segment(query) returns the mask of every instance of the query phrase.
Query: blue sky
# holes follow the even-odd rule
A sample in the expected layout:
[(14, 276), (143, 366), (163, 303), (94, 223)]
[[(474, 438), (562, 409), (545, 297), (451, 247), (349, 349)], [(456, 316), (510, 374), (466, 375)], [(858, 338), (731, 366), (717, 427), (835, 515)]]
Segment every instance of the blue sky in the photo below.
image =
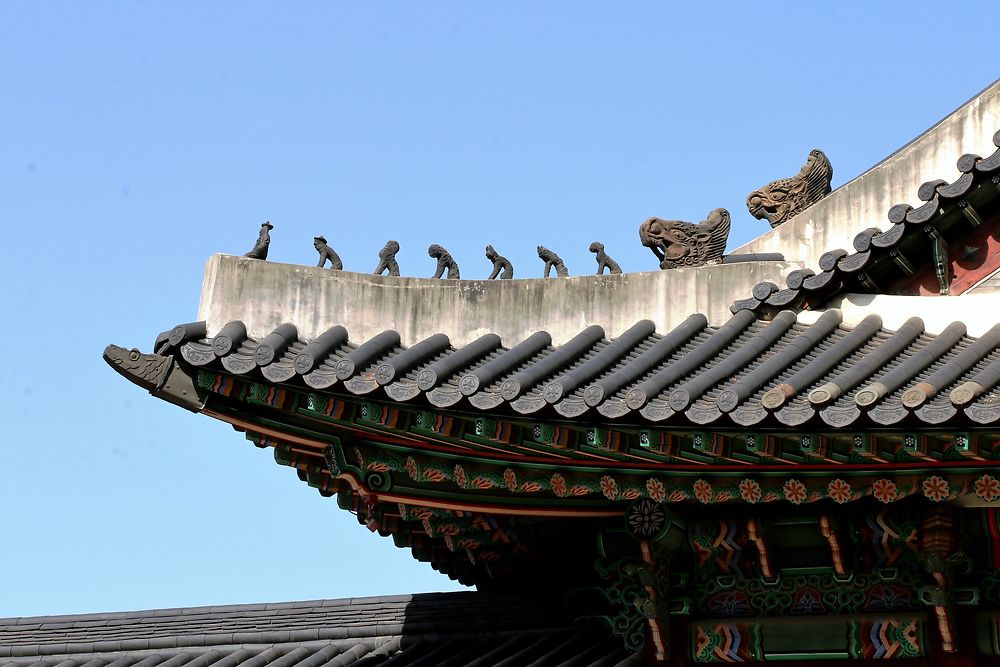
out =
[(794, 174), (814, 146), (829, 154), (840, 186), (913, 138), (1000, 76), (993, 37), (983, 26), (996, 16), (994, 3), (756, 3), (435, 2), (286, 3), (0, 2), (0, 281), (6, 354), (0, 364), (0, 616), (46, 614), (449, 590), (456, 585), (364, 528), (228, 427), (153, 399), (116, 375), (100, 358), (107, 342), (149, 349), (157, 332), (195, 318), (203, 265), (212, 252), (246, 253), (265, 218), (273, 222), (271, 260), (314, 264), (313, 235), (324, 234), (350, 270), (371, 271), (387, 238), (399, 239), (402, 273), (429, 277), (435, 269), (425, 247), (438, 242), (451, 250), (467, 279), (489, 275), (482, 248), (489, 242), (514, 262), (518, 277), (540, 276), (539, 242), (559, 252), (574, 275), (594, 271), (589, 242), (600, 239), (627, 272), (656, 269), (655, 258), (637, 242), (637, 225), (650, 215), (698, 221), (719, 205), (733, 212), (732, 248), (768, 229), (745, 210), (745, 195), (765, 182)]

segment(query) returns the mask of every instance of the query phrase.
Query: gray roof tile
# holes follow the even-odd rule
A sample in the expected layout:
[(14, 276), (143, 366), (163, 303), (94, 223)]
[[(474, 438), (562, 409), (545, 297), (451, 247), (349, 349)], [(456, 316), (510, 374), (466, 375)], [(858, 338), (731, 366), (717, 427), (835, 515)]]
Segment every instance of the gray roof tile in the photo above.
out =
[(222, 606), (28, 618), (0, 618), (0, 667), (332, 667), (336, 665), (398, 664), (413, 665), (519, 664), (560, 665), (591, 653), (599, 664), (620, 665), (632, 655), (603, 632), (582, 631), (573, 625), (569, 613), (553, 601), (472, 592), (309, 601), (275, 604)]
[[(628, 344), (615, 347), (613, 356), (592, 367), (584, 362), (596, 350), (611, 349), (607, 341), (586, 339), (570, 351), (570, 344), (548, 350), (508, 369), (464, 399), (476, 410), (495, 411), (505, 404), (512, 411), (530, 414), (548, 407), (542, 388), (554, 386), (576, 369), (581, 372), (564, 391), (551, 394), (553, 411), (580, 418), (591, 409), (607, 417), (656, 422), (668, 420), (679, 426), (741, 426), (769, 421), (773, 425), (787, 421), (781, 410), (794, 405), (802, 417), (795, 422), (876, 427), (890, 425), (912, 415), (916, 420), (930, 420), (922, 405), (931, 400), (953, 404), (952, 390), (977, 378), (986, 385), (965, 404), (957, 405), (948, 418), (953, 424), (1000, 423), (1000, 406), (994, 405), (988, 391), (1000, 378), (1000, 357), (991, 356), (1000, 333), (1000, 324), (979, 339), (953, 334), (963, 327), (958, 322), (936, 335), (923, 332), (923, 322), (914, 318), (894, 333), (883, 328), (874, 316), (852, 327), (841, 323), (839, 310), (826, 311), (814, 324), (797, 323), (792, 311), (780, 311), (770, 323), (761, 321), (748, 311), (738, 311), (722, 328), (709, 327), (704, 319), (683, 324), (659, 339), (671, 343), (654, 355), (640, 355), (651, 348), (649, 336), (630, 338)], [(893, 386), (869, 403), (857, 403), (857, 391), (892, 372)], [(557, 356), (564, 361), (538, 374), (517, 392), (503, 394), (506, 384)], [(827, 403), (818, 400), (812, 390), (836, 383), (839, 394)], [(316, 602), (266, 606), (268, 611), (309, 610)], [(928, 393), (924, 403), (903, 404), (902, 396), (917, 391)], [(388, 395), (382, 398), (402, 403), (424, 392), (430, 402), (436, 387), (402, 399)], [(339, 383), (328, 390), (335, 393), (352, 392), (351, 385)], [(379, 598), (357, 604), (399, 604), (398, 600)], [(598, 397), (585, 404), (582, 397), (593, 392)], [(945, 362), (951, 362), (947, 373), (941, 371)]]

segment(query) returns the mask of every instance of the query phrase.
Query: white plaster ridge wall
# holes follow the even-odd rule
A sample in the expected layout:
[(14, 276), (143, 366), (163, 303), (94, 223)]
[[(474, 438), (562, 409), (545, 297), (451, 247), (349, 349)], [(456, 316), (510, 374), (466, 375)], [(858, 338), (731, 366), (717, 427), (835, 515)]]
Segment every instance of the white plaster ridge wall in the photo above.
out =
[[(895, 331), (910, 317), (919, 317), (923, 320), (926, 332), (938, 334), (953, 322), (962, 322), (966, 326), (968, 335), (979, 337), (1000, 322), (1000, 293), (966, 294), (958, 296), (914, 296), (847, 294), (830, 302), (827, 307), (841, 309), (844, 324), (855, 325), (870, 314), (880, 315), (883, 327)], [(799, 321), (810, 323), (819, 318), (823, 311), (805, 311), (799, 314)]]
[(439, 280), (403, 277), (397, 278), (248, 259), (229, 255), (212, 255), (206, 266), (198, 318), (207, 321), (210, 336), (231, 320), (243, 320), (251, 337), (260, 338), (285, 321), (297, 325), (300, 338), (313, 339), (332, 325), (345, 325), (353, 342), (362, 342), (387, 329), (397, 330), (406, 346), (439, 332), (448, 335), (453, 345), (464, 345), (489, 332), (497, 333), (508, 347), (539, 330), (547, 330), (558, 345), (592, 324), (602, 325), (608, 337), (616, 337), (640, 319), (651, 319), (660, 333), (668, 331), (694, 313), (704, 313), (712, 324), (720, 324), (731, 316), (729, 309), (734, 300), (749, 297), (752, 286), (765, 279), (782, 284), (783, 276), (800, 265), (786, 262), (750, 262), (617, 275), (501, 280)]
[(970, 293), (974, 294), (991, 293), (995, 293), (1000, 292), (1000, 270), (997, 270), (989, 276), (981, 281), (968, 291)]
[(884, 230), (890, 226), (887, 217), (888, 210), (895, 204), (907, 203), (915, 207), (921, 203), (917, 197), (917, 190), (923, 182), (940, 178), (950, 182), (960, 175), (956, 167), (957, 158), (966, 153), (988, 156), (996, 150), (991, 138), (1000, 128), (1000, 79), (936, 125), (865, 173), (842, 186), (794, 218), (741, 247), (734, 250), (730, 254), (745, 253), (780, 252), (788, 260), (799, 260), (808, 268), (818, 270), (818, 259), (824, 252), (839, 248), (853, 252), (852, 241), (856, 234), (871, 226)]

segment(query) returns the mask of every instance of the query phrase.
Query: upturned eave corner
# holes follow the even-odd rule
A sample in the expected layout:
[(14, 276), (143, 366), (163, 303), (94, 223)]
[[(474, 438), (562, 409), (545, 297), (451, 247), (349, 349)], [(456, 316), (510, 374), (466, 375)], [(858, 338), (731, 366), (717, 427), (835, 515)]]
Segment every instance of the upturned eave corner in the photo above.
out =
[(157, 397), (193, 412), (199, 412), (204, 408), (208, 393), (197, 387), (191, 377), (177, 362), (172, 355), (163, 355), (152, 353), (142, 353), (136, 348), (127, 349), (110, 343), (105, 349), (103, 356), (108, 365), (123, 377)]

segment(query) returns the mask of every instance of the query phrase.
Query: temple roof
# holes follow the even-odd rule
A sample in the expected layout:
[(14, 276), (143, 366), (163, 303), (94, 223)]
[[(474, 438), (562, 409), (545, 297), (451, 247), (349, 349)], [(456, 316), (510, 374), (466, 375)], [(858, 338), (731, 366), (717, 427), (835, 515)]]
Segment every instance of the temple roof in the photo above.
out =
[(418, 665), (494, 665), (509, 664), (558, 665), (641, 665), (641, 655), (630, 652), (601, 628), (576, 628), (564, 609), (550, 600), (463, 592), (264, 604), (181, 608), (131, 612), (0, 619), (0, 667), (181, 667), (324, 667), (383, 664)]
[(535, 414), (590, 420), (619, 419), (696, 427), (708, 424), (750, 426), (771, 418), (776, 425), (883, 426), (904, 423), (931, 425), (947, 423), (990, 424), (1000, 421), (1000, 403), (992, 389), (1000, 377), (1000, 324), (978, 338), (968, 335), (965, 325), (956, 321), (937, 334), (926, 332), (920, 318), (911, 318), (895, 331), (886, 329), (874, 314), (851, 326), (844, 324), (840, 310), (828, 310), (810, 323), (785, 309), (767, 323), (744, 309), (719, 328), (708, 325), (704, 316), (695, 315), (665, 335), (656, 334), (651, 321), (640, 321), (614, 340), (608, 340), (600, 326), (587, 327), (566, 343), (555, 347), (547, 333), (538, 332), (507, 349), (493, 333), (456, 349), (442, 333), (404, 347), (397, 332), (388, 330), (360, 345), (353, 344), (346, 329), (336, 325), (314, 341), (299, 340), (294, 324), (283, 325), (261, 340), (246, 337), (242, 322), (231, 323), (218, 336), (182, 342), (183, 333), (176, 334), (181, 358), (195, 367), (216, 367), (238, 376), (261, 377), (276, 383), (298, 383), (318, 390), (386, 397), (396, 402), (426, 401), (435, 407)]
[[(422, 596), (0, 621), (0, 667), (314, 667), (344, 664), (640, 664), (640, 649), (665, 661), (669, 633), (699, 661), (883, 656), (872, 622), (908, 623), (912, 655), (925, 655), (924, 627), (936, 621), (945, 653), (953, 648), (951, 607), (998, 599), (995, 501), (1000, 501), (1000, 388), (1000, 292), (971, 299), (911, 298), (905, 318), (875, 309), (858, 318), (831, 306), (854, 296), (961, 295), (1000, 271), (1000, 138), (991, 156), (961, 155), (958, 179), (927, 181), (915, 192), (923, 205), (901, 205), (881, 173), (866, 175), (871, 200), (856, 207), (850, 184), (825, 200), (827, 229), (816, 233), (803, 218), (792, 232), (773, 232), (814, 249), (841, 208), (860, 209), (866, 225), (848, 250), (816, 251), (818, 268), (796, 260), (782, 290), (775, 283), (792, 265), (768, 260), (636, 274), (495, 282), (386, 278), (216, 255), (208, 262), (198, 319), (160, 334), (150, 354), (109, 345), (104, 356), (116, 371), (156, 396), (228, 423), (310, 485), (376, 532), (448, 576), (483, 588), (480, 594)], [(959, 536), (977, 530), (993, 544), (989, 571), (965, 569)], [(828, 635), (782, 624), (785, 617), (813, 613), (818, 604)], [(920, 319), (919, 310), (962, 301), (963, 312)], [(904, 604), (889, 607), (869, 596), (885, 583)], [(552, 602), (583, 591), (597, 596), (568, 610)], [(954, 506), (988, 508), (959, 528)], [(607, 625), (584, 633), (572, 622), (601, 616)], [(868, 215), (884, 204), (891, 227), (881, 230)], [(776, 604), (779, 581), (789, 602)], [(914, 172), (900, 158), (893, 169)]]
[[(666, 660), (670, 644), (701, 662), (883, 656), (873, 623), (907, 623), (911, 655), (925, 655), (924, 627), (936, 621), (943, 651), (952, 651), (956, 618), (946, 607), (997, 598), (981, 572), (965, 568), (953, 506), (989, 508), (960, 531), (995, 535), (995, 501), (1000, 501), (1000, 388), (1000, 293), (950, 299), (911, 296), (962, 295), (1000, 271), (1000, 134), (992, 156), (962, 155), (956, 181), (928, 181), (916, 192), (923, 206), (893, 205), (886, 231), (871, 226), (856, 235), (853, 253), (836, 249), (819, 256), (818, 273), (799, 262), (781, 290), (774, 281), (790, 267), (770, 260), (624, 275), (491, 282), (377, 277), (216, 255), (207, 266), (198, 320), (161, 333), (151, 354), (109, 345), (104, 356), (116, 371), (158, 397), (228, 423), (326, 497), (332, 495), (365, 526), (454, 579), (481, 587), (480, 594), (367, 599), (0, 622), (0, 667), (310, 667), (345, 664), (612, 665)], [(784, 625), (785, 617), (817, 613), (826, 634)], [(868, 295), (911, 300), (851, 316)], [(885, 583), (902, 603), (886, 606), (870, 596)], [(607, 621), (597, 632), (578, 630), (573, 618)], [(962, 312), (916, 316), (961, 302)], [(552, 600), (574, 599), (571, 612)], [(779, 584), (788, 602), (776, 603)]]

